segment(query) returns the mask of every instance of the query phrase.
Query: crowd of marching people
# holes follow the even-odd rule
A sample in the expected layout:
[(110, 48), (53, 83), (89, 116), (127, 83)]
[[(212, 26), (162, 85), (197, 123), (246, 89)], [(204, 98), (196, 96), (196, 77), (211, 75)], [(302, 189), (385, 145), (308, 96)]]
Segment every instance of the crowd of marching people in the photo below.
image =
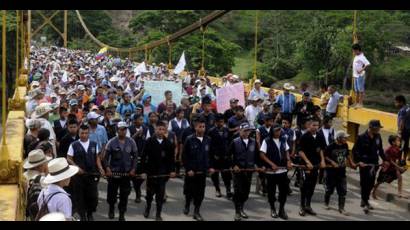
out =
[[(292, 92), (296, 88), (289, 83), (283, 84), (283, 93), (278, 94), (272, 87), (267, 93), (261, 87), (263, 82), (256, 80), (243, 105), (235, 98), (230, 98), (230, 108), (222, 113), (216, 111), (216, 88), (235, 84), (241, 80), (238, 76), (231, 74), (223, 77), (220, 85), (213, 83), (206, 77), (201, 77), (193, 72), (188, 72), (182, 77), (168, 70), (164, 63), (141, 66), (131, 60), (108, 56), (96, 59), (93, 53), (54, 47), (46, 48), (32, 48), (29, 78), (30, 88), (26, 104), (26, 122), (27, 132), (24, 138), (25, 177), (27, 181), (27, 220), (38, 220), (61, 212), (68, 221), (74, 218), (84, 221), (93, 221), (98, 204), (98, 183), (103, 179), (108, 181), (106, 200), (109, 206), (108, 218), (124, 221), (129, 196), (134, 189), (136, 203), (141, 203), (145, 194), (144, 218), (150, 217), (152, 203), (155, 199), (155, 220), (162, 220), (161, 213), (166, 198), (166, 183), (171, 179), (183, 180), (185, 203), (182, 213), (189, 215), (193, 206), (193, 219), (204, 220), (199, 211), (204, 198), (207, 177), (211, 177), (217, 198), (223, 196), (220, 184), (220, 174), (224, 185), (225, 196), (233, 202), (233, 216), (236, 221), (249, 218), (244, 209), (251, 190), (252, 177), (257, 176), (256, 192), (267, 197), (272, 218), (288, 219), (285, 207), (287, 198), (292, 192), (290, 185), (292, 179), (300, 191), (300, 216), (317, 214), (310, 206), (317, 182), (325, 185), (324, 205), (328, 209), (331, 196), (336, 189), (338, 196), (338, 211), (346, 216), (345, 201), (347, 192), (346, 167), (360, 170), (361, 204), (365, 213), (374, 208), (368, 202), (373, 189), (373, 196), (379, 184), (399, 179), (401, 193), (401, 174), (405, 171), (402, 160), (401, 138), (408, 144), (410, 124), (410, 112), (403, 97), (396, 97), (396, 105), (401, 108), (399, 115), (399, 126), (403, 132), (389, 138), (390, 147), (384, 151), (380, 134), (382, 126), (378, 120), (370, 120), (368, 129), (359, 136), (350, 155), (347, 143), (348, 134), (341, 130), (334, 130), (332, 122), (336, 115), (338, 103), (344, 99), (334, 86), (323, 87), (320, 107), (312, 103), (312, 95), (305, 86), (301, 88), (302, 100), (298, 102)], [(163, 102), (153, 105), (151, 93), (144, 89), (144, 81), (178, 81), (182, 85), (183, 95), (181, 101), (173, 101), (173, 91), (165, 91)], [(146, 189), (143, 195), (141, 188), (144, 183)], [(376, 184), (376, 174), (380, 170)], [(287, 172), (295, 172), (293, 177)]]

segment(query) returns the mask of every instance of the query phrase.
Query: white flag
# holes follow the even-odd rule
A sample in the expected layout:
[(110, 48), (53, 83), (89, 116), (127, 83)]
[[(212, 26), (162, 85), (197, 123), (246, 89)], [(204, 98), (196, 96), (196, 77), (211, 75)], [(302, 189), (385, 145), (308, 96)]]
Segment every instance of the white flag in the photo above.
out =
[(176, 74), (180, 74), (183, 70), (184, 72), (184, 70), (186, 63), (184, 50), (183, 52), (176, 67), (175, 66), (174, 73)]
[(140, 75), (142, 73), (148, 72), (146, 68), (145, 62), (143, 62), (139, 64), (134, 70), (135, 76)]
[(67, 71), (64, 71), (63, 75), (61, 80), (63, 81), (61, 82), (67, 82), (68, 80), (68, 75)]

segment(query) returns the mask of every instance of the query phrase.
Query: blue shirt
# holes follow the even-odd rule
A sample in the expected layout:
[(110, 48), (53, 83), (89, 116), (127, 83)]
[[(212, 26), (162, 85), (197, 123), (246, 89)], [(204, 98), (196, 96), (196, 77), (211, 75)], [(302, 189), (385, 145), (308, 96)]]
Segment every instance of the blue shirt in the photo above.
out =
[(258, 96), (260, 98), (264, 100), (268, 98), (270, 96), (261, 88), (258, 90), (255, 89), (257, 88), (253, 88), (250, 93), (248, 98), (250, 99), (254, 97), (254, 96)]
[(279, 103), (281, 106), (281, 112), (284, 113), (292, 113), (294, 108), (295, 108), (296, 103), (296, 99), (294, 95), (290, 93), (288, 94), (283, 94), (279, 95), (276, 100), (276, 103)]
[(98, 124), (96, 129), (94, 130), (96, 131), (92, 131), (90, 127), (89, 140), (92, 141), (93, 141), (97, 143), (97, 148), (100, 150), (102, 150), (104, 145), (108, 142), (108, 138), (105, 127), (101, 125)]
[[(408, 105), (403, 106), (399, 111), (398, 114), (397, 122), (398, 130), (400, 130), (400, 127), (399, 127), (401, 120), (405, 119), (407, 112), (408, 108), (409, 110), (410, 108)], [(403, 125), (406, 126), (406, 124)], [(408, 127), (410, 127), (409, 125)]]
[(120, 114), (121, 118), (125, 119), (124, 118), (125, 115), (128, 111), (131, 114), (135, 113), (136, 109), (136, 106), (134, 104), (130, 103), (126, 104), (124, 103), (120, 103), (117, 105), (116, 112)]

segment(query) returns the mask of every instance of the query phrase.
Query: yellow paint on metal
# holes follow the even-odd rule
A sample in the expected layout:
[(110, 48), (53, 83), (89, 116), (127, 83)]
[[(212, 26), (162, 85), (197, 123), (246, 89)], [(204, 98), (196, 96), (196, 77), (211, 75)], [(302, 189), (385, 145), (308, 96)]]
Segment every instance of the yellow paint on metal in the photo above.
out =
[(19, 192), (18, 185), (0, 185), (0, 195), (1, 193), (0, 200), (0, 221), (12, 221), (16, 220), (17, 206), (18, 208)]

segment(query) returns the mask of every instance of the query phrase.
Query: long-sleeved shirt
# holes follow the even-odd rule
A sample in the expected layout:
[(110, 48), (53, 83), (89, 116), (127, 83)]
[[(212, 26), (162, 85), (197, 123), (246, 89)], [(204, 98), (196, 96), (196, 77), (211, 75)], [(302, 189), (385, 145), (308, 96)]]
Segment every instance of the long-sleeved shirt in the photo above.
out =
[(367, 130), (366, 132), (360, 135), (356, 141), (352, 150), (354, 162), (361, 162), (369, 164), (378, 164), (379, 156), (384, 160), (386, 160), (383, 147), (382, 144), (382, 139), (380, 135), (381, 134), (377, 134), (372, 138), (371, 138), (368, 132)]
[(277, 104), (278, 102), (281, 106), (281, 112), (284, 113), (292, 113), (295, 107), (296, 103), (296, 99), (294, 95), (290, 93), (288, 94), (282, 94), (277, 97), (276, 102)]

